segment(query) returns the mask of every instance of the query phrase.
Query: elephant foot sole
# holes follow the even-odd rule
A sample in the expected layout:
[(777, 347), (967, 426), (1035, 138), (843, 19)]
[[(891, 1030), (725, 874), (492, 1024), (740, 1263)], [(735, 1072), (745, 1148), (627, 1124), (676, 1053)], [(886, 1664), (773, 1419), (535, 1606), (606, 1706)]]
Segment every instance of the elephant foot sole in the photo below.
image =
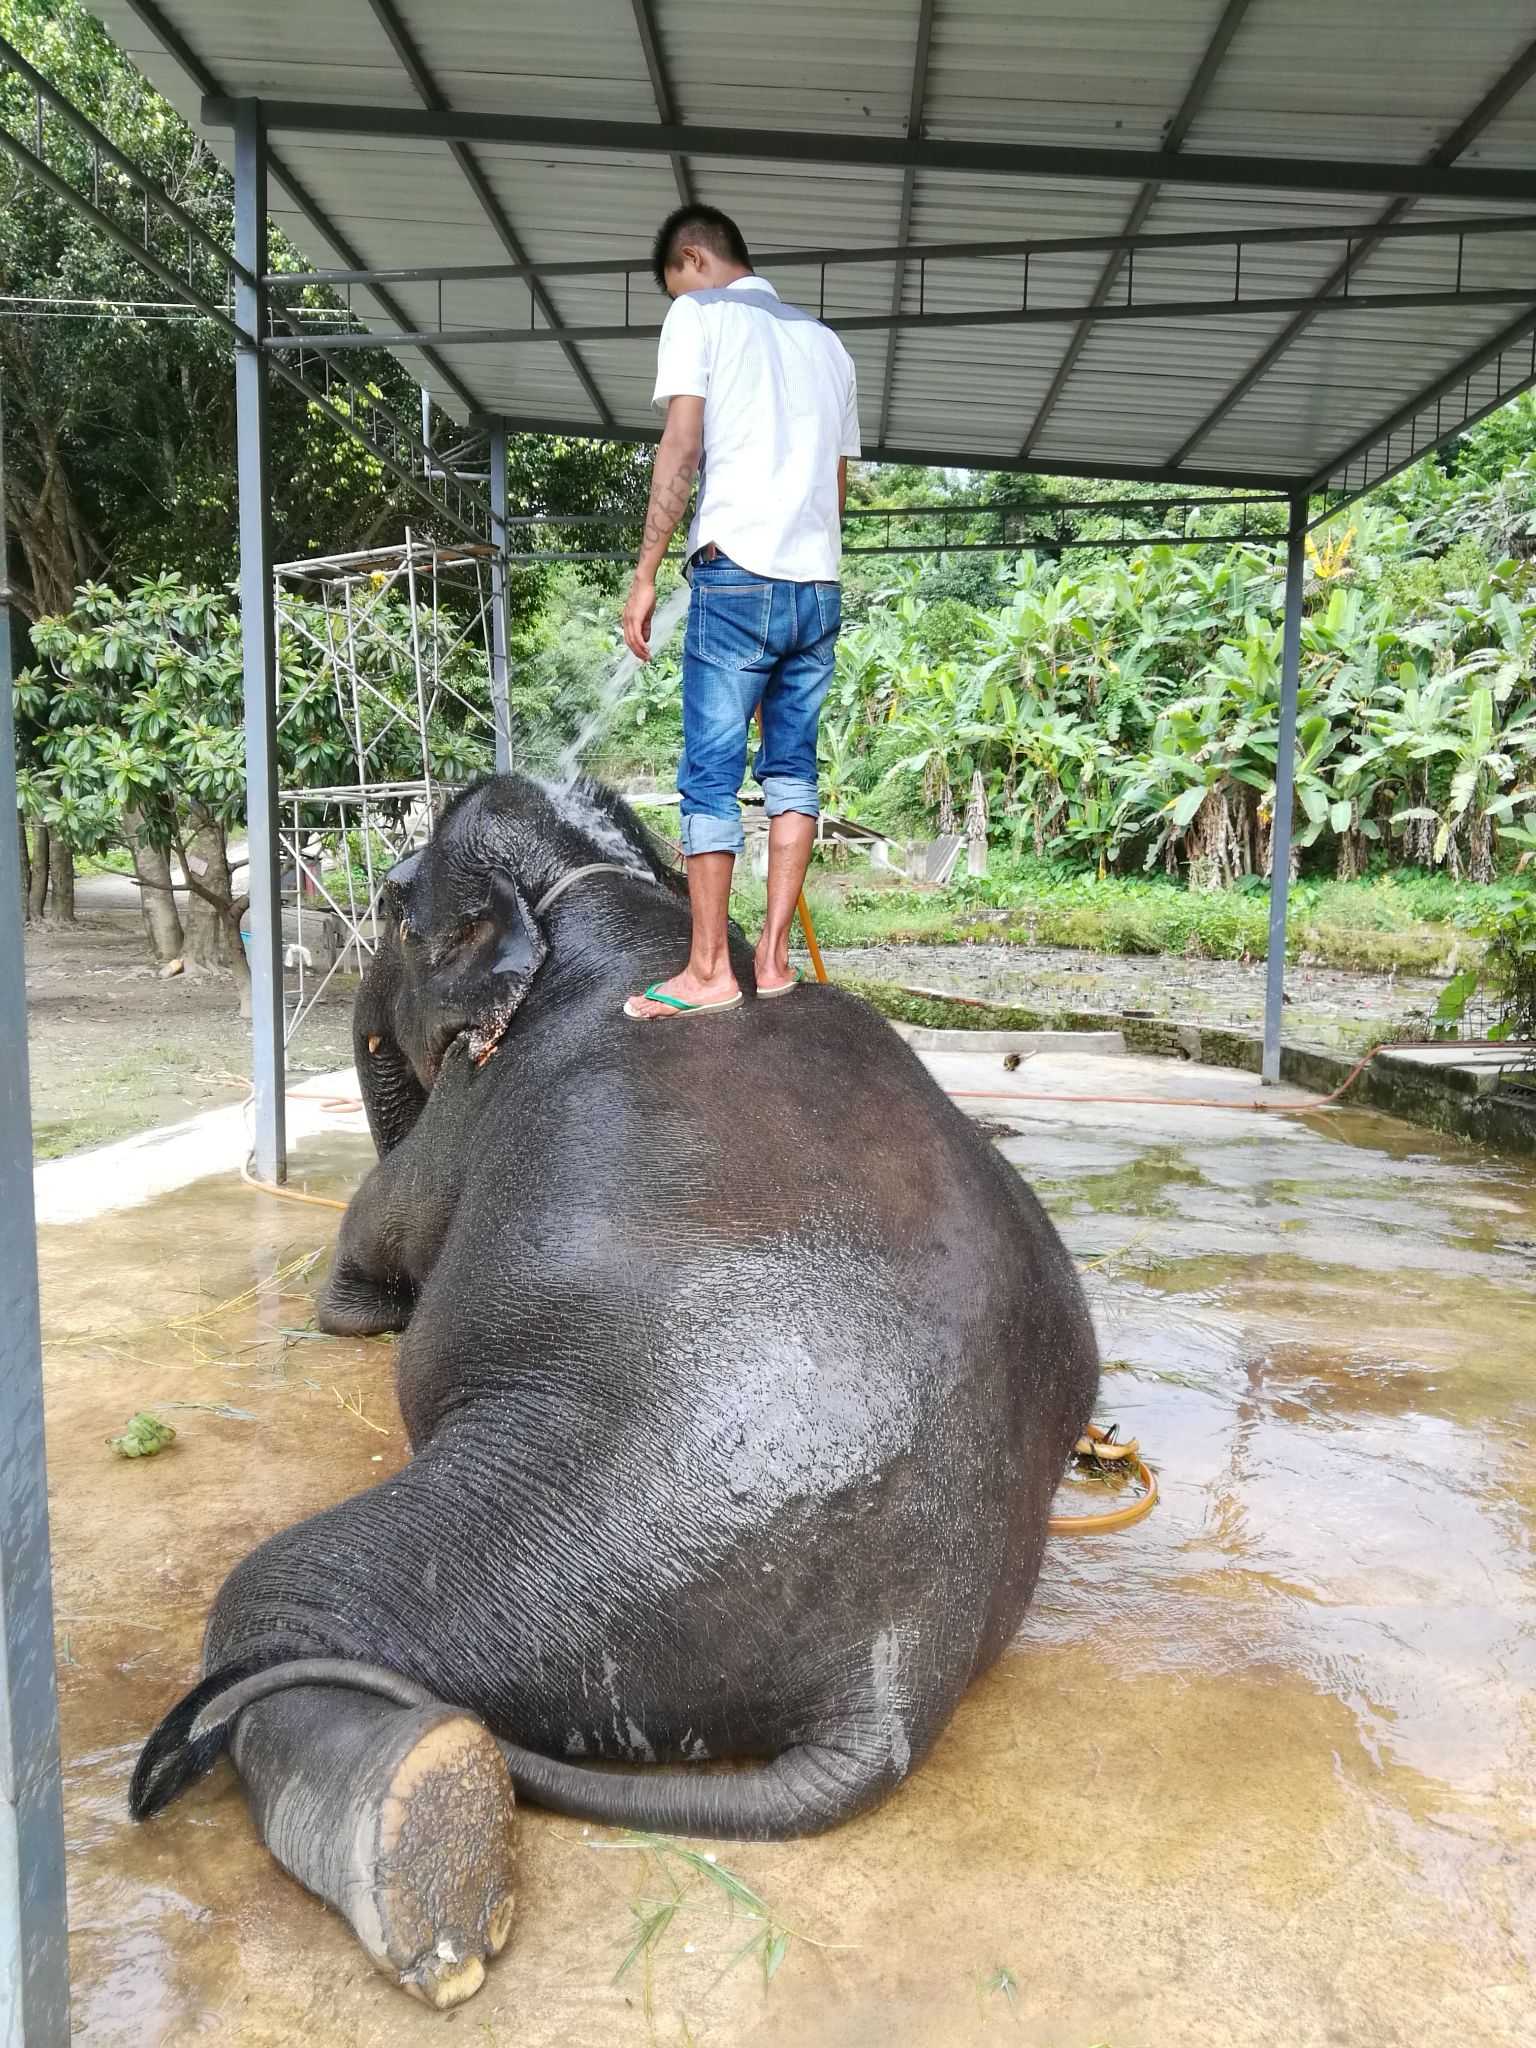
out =
[(356, 1815), (343, 1908), (376, 1967), (427, 2006), (444, 2011), (472, 1997), (484, 1980), (486, 1960), (506, 1947), (514, 1914), (515, 1798), (510, 1776), (495, 1740), (483, 1724), (468, 1714), (445, 1708), (409, 1714), (381, 1763), (376, 1792), (364, 1798)]

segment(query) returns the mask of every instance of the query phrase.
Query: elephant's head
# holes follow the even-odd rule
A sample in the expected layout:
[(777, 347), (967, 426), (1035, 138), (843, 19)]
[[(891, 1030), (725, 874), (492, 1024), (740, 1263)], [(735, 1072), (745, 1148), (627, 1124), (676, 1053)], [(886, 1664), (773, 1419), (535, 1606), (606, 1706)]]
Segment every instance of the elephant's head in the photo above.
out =
[(503, 776), (472, 786), (446, 809), (430, 843), (392, 868), (380, 898), (378, 946), (359, 991), (354, 1016), (354, 1046), (363, 1096), (376, 1146), (383, 1155), (408, 1134), (426, 1101), (450, 1046), (463, 1036), (469, 1058), (481, 1064), (494, 1053), (549, 955), (549, 935), (537, 908), (560, 877), (583, 865), (611, 861), (666, 883), (672, 881), (645, 832), (624, 805), (594, 784), (557, 792), (521, 776)]

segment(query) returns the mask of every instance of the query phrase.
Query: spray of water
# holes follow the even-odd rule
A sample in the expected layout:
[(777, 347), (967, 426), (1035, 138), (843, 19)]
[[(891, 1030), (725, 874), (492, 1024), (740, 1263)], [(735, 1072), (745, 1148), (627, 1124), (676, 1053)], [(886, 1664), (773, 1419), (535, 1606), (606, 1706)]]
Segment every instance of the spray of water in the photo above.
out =
[[(641, 664), (627, 648), (603, 682), (596, 703), (559, 757), (550, 783), (559, 791), (567, 791), (580, 771), (580, 762), (593, 740), (607, 725), (630, 686)], [(653, 659), (668, 642), (687, 613), (691, 592), (685, 582), (658, 605), (654, 613), (649, 642)]]

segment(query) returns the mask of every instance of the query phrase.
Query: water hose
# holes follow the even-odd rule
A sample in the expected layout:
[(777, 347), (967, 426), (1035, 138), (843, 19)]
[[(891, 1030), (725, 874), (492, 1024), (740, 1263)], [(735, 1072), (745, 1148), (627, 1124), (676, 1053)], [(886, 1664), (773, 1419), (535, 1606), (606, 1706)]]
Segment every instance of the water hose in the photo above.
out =
[(350, 1204), (339, 1199), (323, 1197), (260, 1179), (251, 1173), (247, 1164), (242, 1164), (239, 1170), (240, 1178), (244, 1184), (256, 1191), (283, 1199), (344, 1212)]
[(1138, 1442), (1116, 1443), (1111, 1431), (1091, 1422), (1075, 1447), (1074, 1457), (1097, 1465), (1127, 1463), (1144, 1491), (1126, 1507), (1096, 1514), (1051, 1516), (1047, 1526), (1051, 1534), (1079, 1536), (1116, 1532), (1135, 1525), (1150, 1514), (1160, 1495), (1156, 1477), (1140, 1456)]
[(797, 916), (811, 961), (816, 980), (820, 983), (826, 984), (829, 979), (818, 943), (806, 895), (802, 889), (797, 901)]

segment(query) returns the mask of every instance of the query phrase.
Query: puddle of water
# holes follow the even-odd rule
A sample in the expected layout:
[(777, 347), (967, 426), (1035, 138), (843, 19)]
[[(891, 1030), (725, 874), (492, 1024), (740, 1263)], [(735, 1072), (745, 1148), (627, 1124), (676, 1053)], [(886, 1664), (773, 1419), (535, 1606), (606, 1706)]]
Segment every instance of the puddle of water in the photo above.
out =
[[(405, 1452), (389, 1389), (392, 1347), (302, 1337), (332, 1218), (217, 1183), (42, 1239), (78, 2034), (83, 2042), (426, 2043), (451, 2023), (464, 2039), (600, 2048), (682, 2043), (941, 2048), (1004, 2039), (1053, 2048), (1510, 2042), (1525, 2037), (1536, 1956), (1536, 1395), (1536, 1272), (1499, 1243), (1536, 1234), (1536, 1178), (1378, 1118), (1197, 1121), (1170, 1109), (1118, 1129), (1032, 1121), (1002, 1149), (1027, 1166), (1082, 1261), (1108, 1360), (1100, 1411), (1140, 1438), (1160, 1469), (1163, 1505), (1131, 1534), (1054, 1545), (1019, 1649), (975, 1688), (932, 1758), (885, 1808), (821, 1840), (718, 1850), (794, 1933), (772, 1985), (741, 1951), (761, 1929), (696, 1885), (652, 1953), (614, 1981), (663, 1874), (602, 1831), (524, 1813), (519, 1927), (481, 1995), (449, 2023), (412, 2006), (372, 1972), (347, 1931), (270, 1863), (223, 1768), (152, 1827), (130, 1829), (122, 1801), (139, 1738), (195, 1668), (202, 1621), (217, 1583), (257, 1538), (375, 1479)], [(140, 1406), (167, 1413), (183, 1434), (173, 1452), (137, 1465), (111, 1458), (101, 1440)], [(368, 1163), (365, 1144), (335, 1140), (306, 1175), (317, 1191), (346, 1190)]]

